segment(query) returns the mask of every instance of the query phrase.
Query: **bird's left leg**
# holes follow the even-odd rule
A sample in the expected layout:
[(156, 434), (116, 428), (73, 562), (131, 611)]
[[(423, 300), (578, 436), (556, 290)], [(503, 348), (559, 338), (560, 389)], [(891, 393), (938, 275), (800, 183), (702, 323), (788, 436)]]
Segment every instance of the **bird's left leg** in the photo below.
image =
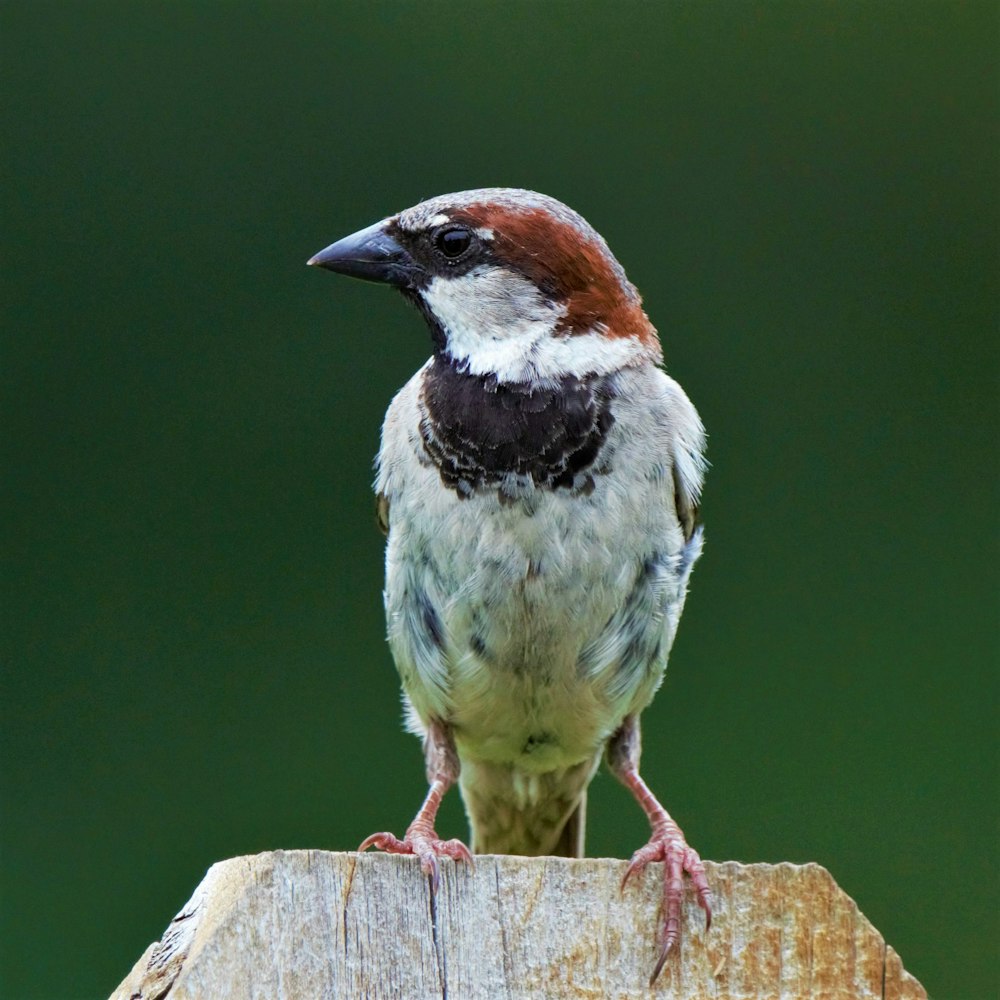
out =
[(449, 727), (443, 722), (435, 721), (428, 728), (424, 744), (429, 790), (423, 804), (401, 840), (388, 832), (371, 834), (359, 847), (360, 852), (372, 846), (389, 853), (412, 854), (420, 859), (422, 870), (431, 877), (432, 890), (436, 892), (440, 881), (438, 857), (443, 856), (472, 863), (472, 856), (465, 844), (456, 839), (444, 841), (437, 836), (434, 828), (437, 811), (446, 792), (458, 780), (460, 765), (454, 742)]
[(622, 889), (633, 874), (640, 872), (652, 861), (664, 861), (664, 927), (661, 951), (650, 980), (650, 985), (656, 980), (670, 951), (679, 940), (681, 910), (684, 894), (684, 872), (688, 873), (698, 896), (698, 902), (706, 915), (706, 931), (711, 924), (712, 894), (708, 885), (703, 864), (697, 852), (689, 847), (681, 830), (658, 801), (638, 773), (641, 742), (638, 717), (628, 716), (608, 744), (607, 757), (610, 768), (616, 777), (631, 791), (650, 821), (652, 832), (649, 842), (634, 853), (622, 880)]

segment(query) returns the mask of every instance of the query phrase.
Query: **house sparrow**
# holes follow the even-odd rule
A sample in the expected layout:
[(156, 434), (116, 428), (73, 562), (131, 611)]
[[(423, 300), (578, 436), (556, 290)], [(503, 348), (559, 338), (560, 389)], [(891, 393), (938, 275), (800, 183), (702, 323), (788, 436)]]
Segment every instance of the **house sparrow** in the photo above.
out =
[(423, 738), (430, 792), (403, 838), (376, 832), (360, 846), (416, 855), (437, 889), (440, 856), (472, 862), (464, 843), (437, 837), (434, 820), (443, 795), (457, 781), (470, 820), (472, 849), (477, 853), (582, 856), (586, 790), (604, 753), (613, 774), (631, 791), (652, 824), (650, 841), (634, 853), (621, 885), (652, 861), (664, 861), (664, 927), (654, 981), (679, 934), (685, 871), (710, 922), (711, 895), (700, 858), (639, 775), (640, 716), (662, 681), (693, 566), (703, 544), (696, 511), (705, 467), (703, 426), (682, 388), (661, 370), (662, 350), (638, 293), (600, 235), (578, 214), (552, 198), (526, 190), (493, 188), (442, 195), (410, 208), (324, 248), (307, 263), (395, 287), (420, 310), (430, 328), (434, 353), (395, 397), (386, 414), (377, 466), (377, 517), (387, 537), (385, 602), (389, 642), (401, 678), (410, 729)]

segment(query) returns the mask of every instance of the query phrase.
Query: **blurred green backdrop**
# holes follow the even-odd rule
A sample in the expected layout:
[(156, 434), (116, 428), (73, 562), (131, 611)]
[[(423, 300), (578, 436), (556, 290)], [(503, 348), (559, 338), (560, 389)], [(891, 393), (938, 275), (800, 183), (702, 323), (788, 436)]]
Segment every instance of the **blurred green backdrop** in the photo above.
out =
[[(102, 997), (111, 991), (216, 859), (280, 847), (352, 848), (371, 830), (404, 827), (424, 792), (420, 746), (401, 731), (397, 680), (382, 637), (380, 538), (372, 524), (371, 464), (386, 403), (429, 352), (422, 321), (390, 292), (306, 269), (305, 257), (340, 236), (434, 193), (491, 184), (536, 187), (575, 206), (604, 234), (640, 289), (663, 338), (669, 367), (699, 406), (712, 437), (704, 513), (708, 538), (665, 686), (645, 720), (644, 772), (706, 858), (823, 862), (931, 991), (942, 997), (990, 996), (996, 988), (996, 646), (997, 18), (995, 3), (676, 3), (672, 4), (48, 3), (3, 3), (3, 294), (2, 901), (0, 992), (6, 998)], [(647, 835), (640, 813), (605, 775), (591, 793), (589, 853), (626, 857)], [(456, 795), (444, 810), (446, 836), (464, 833)]]

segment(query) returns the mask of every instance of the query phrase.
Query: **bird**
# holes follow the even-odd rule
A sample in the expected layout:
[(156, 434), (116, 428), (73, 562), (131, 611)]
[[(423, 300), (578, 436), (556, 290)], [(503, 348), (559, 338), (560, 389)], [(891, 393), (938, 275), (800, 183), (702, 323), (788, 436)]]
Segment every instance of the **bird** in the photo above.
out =
[[(686, 872), (710, 926), (713, 899), (703, 862), (640, 775), (640, 716), (660, 686), (703, 537), (698, 510), (706, 464), (702, 420), (680, 385), (665, 373), (659, 336), (643, 309), (641, 297), (602, 237), (582, 216), (553, 197), (522, 189), (494, 187), (434, 196), (333, 243), (309, 259), (308, 264), (396, 288), (419, 311), (430, 330), (432, 354), (387, 407), (376, 466), (377, 518), (386, 540), (384, 599), (388, 641), (401, 681), (408, 729), (423, 740), (429, 790), (402, 839), (387, 831), (370, 835), (359, 848), (415, 855), (437, 891), (441, 857), (472, 863), (472, 853), (582, 857), (586, 791), (602, 760), (634, 796), (650, 822), (650, 839), (631, 856), (621, 887), (653, 861), (664, 861), (659, 949), (651, 984), (680, 938)], [(471, 846), (438, 837), (434, 821), (444, 794), (458, 783), (470, 824)]]

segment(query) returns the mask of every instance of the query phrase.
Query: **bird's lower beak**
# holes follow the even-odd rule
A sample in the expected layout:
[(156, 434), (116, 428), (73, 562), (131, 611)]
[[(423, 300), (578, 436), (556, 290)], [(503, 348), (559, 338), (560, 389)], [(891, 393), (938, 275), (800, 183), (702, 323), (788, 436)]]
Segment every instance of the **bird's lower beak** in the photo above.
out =
[(421, 270), (411, 256), (388, 231), (388, 222), (381, 222), (335, 242), (309, 259), (307, 264), (365, 280), (386, 283), (401, 287), (411, 287)]

